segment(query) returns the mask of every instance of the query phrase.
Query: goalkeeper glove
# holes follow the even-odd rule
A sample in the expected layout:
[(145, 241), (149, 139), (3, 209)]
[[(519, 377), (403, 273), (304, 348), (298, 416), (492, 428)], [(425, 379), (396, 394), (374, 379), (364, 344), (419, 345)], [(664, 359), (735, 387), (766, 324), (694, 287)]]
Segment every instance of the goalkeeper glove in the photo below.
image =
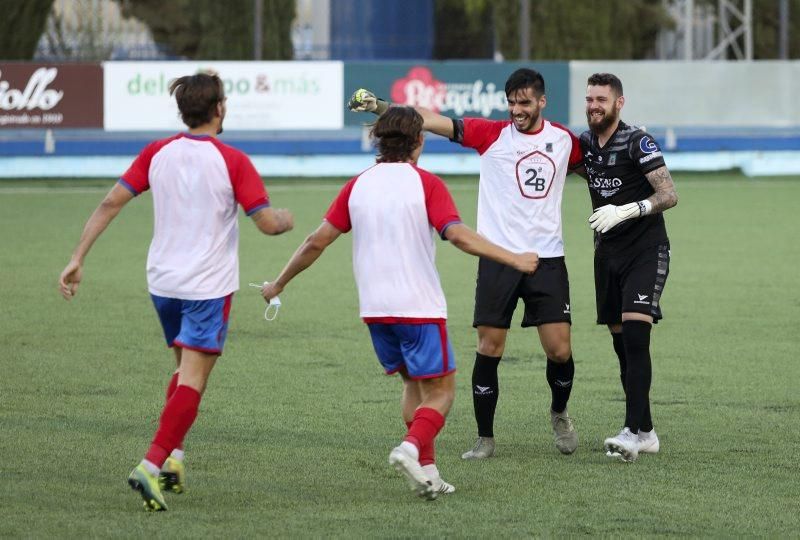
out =
[(347, 105), (349, 110), (355, 112), (371, 112), (379, 116), (383, 114), (389, 108), (389, 103), (382, 99), (376, 97), (374, 93), (366, 89), (360, 88), (354, 92)]
[(647, 200), (631, 203), (619, 206), (609, 204), (597, 209), (589, 218), (590, 227), (598, 232), (603, 233), (607, 232), (620, 223), (629, 219), (640, 217), (649, 213), (652, 208), (652, 204)]

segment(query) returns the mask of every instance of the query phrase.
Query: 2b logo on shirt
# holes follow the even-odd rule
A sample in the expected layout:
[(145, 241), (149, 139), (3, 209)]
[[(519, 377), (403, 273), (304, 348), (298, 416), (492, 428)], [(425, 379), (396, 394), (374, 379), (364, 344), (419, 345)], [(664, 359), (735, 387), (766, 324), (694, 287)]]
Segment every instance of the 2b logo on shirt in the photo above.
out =
[(555, 163), (546, 155), (539, 151), (535, 151), (524, 156), (517, 161), (516, 168), (516, 176), (521, 195), (526, 198), (535, 199), (545, 198), (548, 194), (552, 185), (556, 170)]

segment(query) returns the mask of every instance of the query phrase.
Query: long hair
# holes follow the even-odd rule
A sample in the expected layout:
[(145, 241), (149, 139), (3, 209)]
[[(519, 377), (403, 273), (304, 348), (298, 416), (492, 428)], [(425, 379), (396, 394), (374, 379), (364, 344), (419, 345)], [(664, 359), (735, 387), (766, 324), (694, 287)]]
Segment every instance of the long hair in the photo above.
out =
[(194, 128), (210, 122), (216, 114), (216, 105), (224, 100), (224, 85), (217, 74), (199, 73), (194, 75), (183, 76), (172, 81), (169, 87), (170, 95), (174, 94), (183, 122), (190, 128)]
[(423, 122), (422, 116), (410, 106), (392, 106), (384, 114), (380, 116), (371, 129), (371, 134), (376, 140), (376, 145), (378, 152), (377, 160), (379, 163), (408, 161), (419, 144), (419, 137), (422, 130)]

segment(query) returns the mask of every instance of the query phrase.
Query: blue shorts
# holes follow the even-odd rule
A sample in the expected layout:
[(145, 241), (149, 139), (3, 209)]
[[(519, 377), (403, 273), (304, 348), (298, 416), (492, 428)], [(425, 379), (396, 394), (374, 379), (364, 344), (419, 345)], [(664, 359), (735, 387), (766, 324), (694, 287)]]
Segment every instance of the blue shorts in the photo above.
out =
[(211, 354), (217, 354), (221, 356), (228, 329), (228, 322), (233, 292), (225, 297), (207, 300), (186, 300), (163, 297), (151, 294), (152, 299), (163, 329), (167, 344), (170, 348), (174, 346)]
[(438, 323), (407, 324), (397, 323), (367, 323), (375, 351), (380, 362), (387, 374), (397, 373), (404, 365), (411, 379), (439, 378), (455, 371), (455, 360), (452, 348), (448, 338), (445, 322)]

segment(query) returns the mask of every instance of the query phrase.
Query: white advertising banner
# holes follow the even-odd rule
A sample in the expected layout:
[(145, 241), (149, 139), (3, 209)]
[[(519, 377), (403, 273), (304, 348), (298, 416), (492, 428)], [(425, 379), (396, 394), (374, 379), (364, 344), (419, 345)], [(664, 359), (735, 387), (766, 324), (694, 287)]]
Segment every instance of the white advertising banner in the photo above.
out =
[(169, 83), (175, 78), (210, 69), (216, 71), (224, 82), (227, 99), (227, 113), (224, 124), (225, 130), (273, 130), (342, 129), (344, 115), (343, 62), (260, 62), (188, 61), (184, 62), (104, 62), (104, 127), (110, 131), (178, 131), (186, 129), (180, 118), (174, 97), (169, 95)]

